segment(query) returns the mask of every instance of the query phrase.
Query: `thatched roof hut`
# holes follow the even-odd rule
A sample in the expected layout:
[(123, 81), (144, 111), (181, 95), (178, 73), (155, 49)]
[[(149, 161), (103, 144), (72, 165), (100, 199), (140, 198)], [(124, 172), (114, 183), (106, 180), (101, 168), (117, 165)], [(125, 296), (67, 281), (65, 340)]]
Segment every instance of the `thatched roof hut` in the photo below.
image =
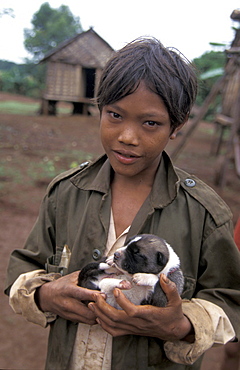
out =
[(45, 56), (40, 63), (47, 63), (46, 84), (46, 88), (43, 94), (42, 114), (56, 114), (56, 103), (60, 101), (70, 102), (74, 105), (73, 113), (88, 113), (88, 108), (92, 105), (92, 100), (96, 95), (96, 89), (101, 72), (107, 61), (114, 51), (110, 45), (104, 40), (91, 28), (88, 31), (78, 34), (72, 38), (62, 43), (56, 48)]

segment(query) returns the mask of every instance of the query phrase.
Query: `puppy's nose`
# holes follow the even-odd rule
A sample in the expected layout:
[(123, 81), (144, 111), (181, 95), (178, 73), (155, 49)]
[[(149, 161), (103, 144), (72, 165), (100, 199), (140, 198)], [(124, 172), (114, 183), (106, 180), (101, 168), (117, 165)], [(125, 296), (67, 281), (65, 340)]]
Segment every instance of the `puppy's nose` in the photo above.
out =
[(120, 253), (119, 252), (115, 252), (114, 255), (114, 260), (116, 260), (120, 258)]

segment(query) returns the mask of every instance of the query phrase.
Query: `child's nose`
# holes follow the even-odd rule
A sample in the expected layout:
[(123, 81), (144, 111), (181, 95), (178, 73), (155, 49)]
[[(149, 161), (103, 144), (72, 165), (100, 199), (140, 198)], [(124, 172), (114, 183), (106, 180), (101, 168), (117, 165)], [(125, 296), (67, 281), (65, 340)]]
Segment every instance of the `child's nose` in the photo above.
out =
[(138, 133), (136, 127), (133, 126), (135, 125), (125, 125), (127, 126), (123, 127), (121, 132), (119, 135), (119, 142), (121, 142), (127, 145), (133, 145), (137, 146), (138, 144)]

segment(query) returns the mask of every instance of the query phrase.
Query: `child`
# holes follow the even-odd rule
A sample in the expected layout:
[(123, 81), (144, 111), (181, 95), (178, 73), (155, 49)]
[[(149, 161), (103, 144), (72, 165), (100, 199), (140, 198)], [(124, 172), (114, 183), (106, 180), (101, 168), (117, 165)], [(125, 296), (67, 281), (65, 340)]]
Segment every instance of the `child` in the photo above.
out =
[[(10, 294), (10, 303), (16, 313), (20, 313), (29, 320), (44, 326), (50, 323), (50, 331), (46, 369), (184, 369), (188, 368), (199, 369), (202, 354), (214, 344), (222, 344), (235, 339), (239, 335), (240, 291), (240, 258), (233, 239), (231, 216), (229, 209), (213, 190), (196, 178), (173, 166), (164, 149), (169, 139), (173, 140), (186, 121), (196, 96), (197, 82), (192, 66), (176, 52), (165, 48), (160, 42), (152, 38), (137, 39), (114, 54), (104, 70), (99, 84), (98, 101), (100, 112), (100, 132), (105, 154), (91, 164), (87, 163), (54, 179), (48, 188), (36, 223), (23, 250), (15, 250), (10, 259), (6, 292)], [(125, 239), (140, 233), (152, 233), (166, 239), (172, 246), (180, 258), (185, 280), (184, 292), (180, 298), (173, 284), (162, 274), (159, 282), (167, 295), (168, 305), (164, 308), (149, 306), (135, 306), (125, 298), (120, 290), (115, 289), (115, 297), (122, 310), (117, 310), (107, 304), (100, 292), (87, 290), (77, 286), (78, 271), (88, 262), (100, 259), (124, 244)], [(93, 301), (87, 306), (83, 305), (84, 300)]]

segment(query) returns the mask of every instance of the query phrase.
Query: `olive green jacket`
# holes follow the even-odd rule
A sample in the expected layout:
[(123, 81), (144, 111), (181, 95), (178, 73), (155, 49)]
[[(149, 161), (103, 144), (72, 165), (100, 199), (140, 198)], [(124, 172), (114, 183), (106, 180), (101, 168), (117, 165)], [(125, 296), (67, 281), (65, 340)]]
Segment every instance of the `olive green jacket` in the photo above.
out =
[[(185, 286), (182, 298), (190, 299), (194, 297), (209, 301), (221, 307), (225, 312), (233, 325), (236, 335), (239, 336), (240, 324), (240, 256), (233, 239), (232, 232), (231, 211), (212, 189), (198, 179), (173, 166), (166, 153), (164, 153), (156, 176), (152, 191), (137, 214), (128, 233), (128, 237), (141, 233), (152, 233), (166, 239), (179, 256), (185, 279)], [(108, 233), (111, 205), (111, 195), (110, 186), (112, 170), (107, 157), (103, 156), (91, 164), (84, 164), (77, 169), (64, 173), (52, 181), (42, 204), (38, 219), (29, 237), (23, 250), (16, 250), (12, 253), (9, 264), (6, 293), (20, 274), (38, 269), (45, 269), (49, 272), (69, 273), (81, 269), (87, 262), (100, 259), (104, 254)], [(113, 338), (112, 366), (113, 370), (128, 369), (179, 369), (198, 368), (199, 362), (192, 366), (178, 365), (168, 360), (164, 354), (162, 341), (151, 337), (129, 336)], [(46, 369), (67, 369), (75, 338), (77, 325), (58, 317), (51, 325)], [(58, 267), (63, 247), (66, 243), (69, 247), (72, 254), (68, 270)]]

